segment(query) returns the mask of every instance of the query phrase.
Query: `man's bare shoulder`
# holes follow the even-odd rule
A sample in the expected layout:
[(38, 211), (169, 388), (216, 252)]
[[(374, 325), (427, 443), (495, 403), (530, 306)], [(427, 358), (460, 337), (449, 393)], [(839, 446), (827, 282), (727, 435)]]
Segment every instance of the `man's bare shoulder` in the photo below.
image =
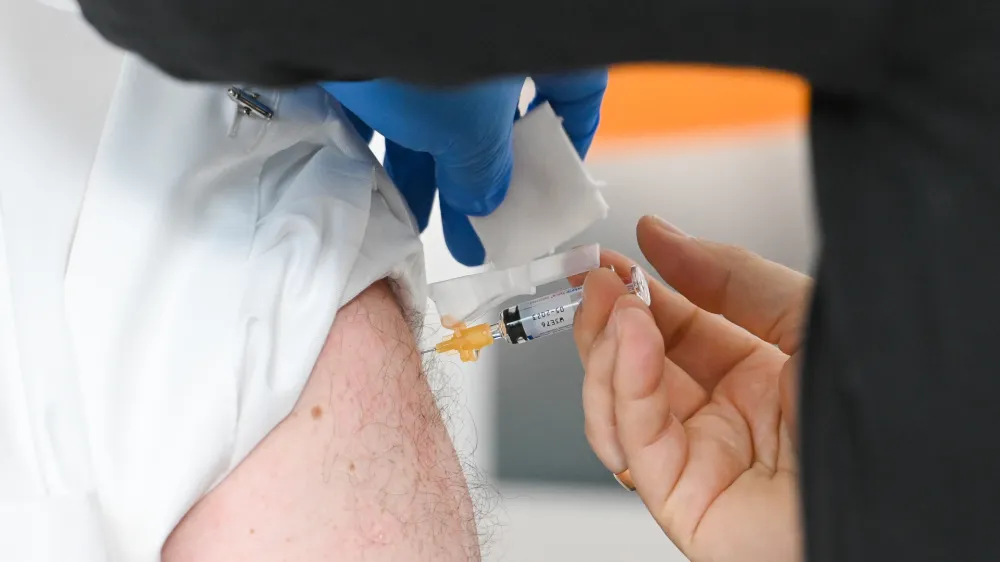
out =
[(163, 550), (164, 562), (239, 560), (406, 560), (463, 561), (480, 559), (472, 505), (464, 475), (421, 366), (410, 324), (385, 281), (373, 285), (340, 310), (309, 380), (292, 413), (264, 439), (234, 472), (193, 508), (172, 533)]

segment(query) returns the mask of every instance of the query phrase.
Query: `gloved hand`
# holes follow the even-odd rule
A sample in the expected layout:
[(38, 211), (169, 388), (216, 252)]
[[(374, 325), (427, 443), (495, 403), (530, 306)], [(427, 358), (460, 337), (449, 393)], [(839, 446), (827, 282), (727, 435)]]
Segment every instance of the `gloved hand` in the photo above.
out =
[[(385, 167), (407, 201), (422, 232), (427, 226), (436, 190), (440, 190), (441, 215), (446, 243), (453, 256), (464, 265), (479, 265), (485, 261), (485, 252), (467, 217), (489, 215), (503, 200), (508, 190), (512, 168), (512, 128), (524, 79), (503, 78), (457, 88), (435, 89), (415, 86), (386, 79), (363, 82), (332, 82), (322, 84), (344, 107), (355, 126), (366, 140), (370, 140), (373, 128), (386, 138)], [(537, 95), (531, 106), (548, 101), (563, 121), (563, 125), (581, 156), (586, 154), (597, 128), (601, 104), (607, 83), (607, 70), (535, 77)]]

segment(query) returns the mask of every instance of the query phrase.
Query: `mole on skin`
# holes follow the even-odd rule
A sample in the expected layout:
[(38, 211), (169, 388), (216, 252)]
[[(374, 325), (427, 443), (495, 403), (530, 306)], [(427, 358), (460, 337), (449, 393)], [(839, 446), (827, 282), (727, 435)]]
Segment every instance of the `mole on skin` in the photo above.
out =
[(314, 420), (317, 420), (321, 417), (323, 412), (321, 407), (317, 405), (318, 406), (314, 406), (311, 410), (311, 415)]

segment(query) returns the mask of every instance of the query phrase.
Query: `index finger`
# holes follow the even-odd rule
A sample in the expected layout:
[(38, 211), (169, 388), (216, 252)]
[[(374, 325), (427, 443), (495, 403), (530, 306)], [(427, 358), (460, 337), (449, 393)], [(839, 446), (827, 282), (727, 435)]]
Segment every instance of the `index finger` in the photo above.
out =
[[(700, 309), (682, 295), (673, 291), (654, 278), (649, 278), (648, 285), (651, 297), (650, 309), (665, 342), (666, 355), (675, 364), (686, 372), (706, 390), (711, 391), (722, 377), (763, 343), (743, 329), (723, 318)], [(601, 266), (614, 268), (619, 271), (628, 271), (634, 263), (631, 259), (610, 250), (601, 250)], [(570, 284), (583, 283), (584, 275), (570, 278)]]
[(799, 349), (807, 301), (811, 292), (812, 280), (807, 276), (740, 248), (701, 240), (689, 236), (657, 217), (646, 216), (641, 219), (637, 227), (637, 237), (641, 251), (665, 281), (699, 308), (723, 316), (763, 340), (776, 345), (786, 354), (791, 355)]

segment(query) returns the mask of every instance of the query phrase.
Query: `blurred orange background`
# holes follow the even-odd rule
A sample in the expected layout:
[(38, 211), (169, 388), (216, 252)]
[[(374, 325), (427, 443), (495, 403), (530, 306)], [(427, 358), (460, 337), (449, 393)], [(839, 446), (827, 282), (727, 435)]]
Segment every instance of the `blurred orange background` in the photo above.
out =
[(613, 68), (602, 112), (602, 121), (595, 147), (601, 148), (621, 142), (685, 135), (806, 120), (808, 111), (808, 85), (796, 76), (761, 70), (679, 65), (635, 65)]

